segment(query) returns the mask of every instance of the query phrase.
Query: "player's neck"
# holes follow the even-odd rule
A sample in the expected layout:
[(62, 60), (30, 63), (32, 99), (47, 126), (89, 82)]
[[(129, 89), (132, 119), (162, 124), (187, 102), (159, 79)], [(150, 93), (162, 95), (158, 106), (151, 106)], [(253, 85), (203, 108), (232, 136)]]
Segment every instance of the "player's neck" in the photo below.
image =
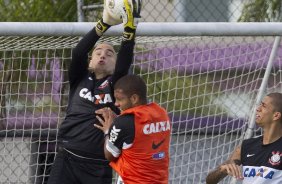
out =
[(279, 139), (281, 136), (282, 138), (282, 132), (281, 127), (279, 128), (275, 127), (277, 128), (273, 128), (265, 129), (263, 131), (263, 143), (264, 145), (272, 143)]
[(106, 78), (104, 77), (108, 76), (108, 74), (101, 72), (95, 72), (95, 78), (99, 80), (99, 79)]

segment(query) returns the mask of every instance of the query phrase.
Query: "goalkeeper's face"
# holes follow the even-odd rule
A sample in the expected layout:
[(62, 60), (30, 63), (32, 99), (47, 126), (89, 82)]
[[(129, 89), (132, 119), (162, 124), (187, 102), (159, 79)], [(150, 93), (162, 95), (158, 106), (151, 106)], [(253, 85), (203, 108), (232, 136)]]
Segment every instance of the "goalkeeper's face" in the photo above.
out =
[(95, 49), (93, 50), (91, 59), (89, 65), (89, 69), (97, 75), (104, 77), (108, 75), (113, 74), (115, 68), (116, 58), (117, 60), (117, 55), (112, 45), (106, 43), (102, 43), (102, 44), (97, 45)]

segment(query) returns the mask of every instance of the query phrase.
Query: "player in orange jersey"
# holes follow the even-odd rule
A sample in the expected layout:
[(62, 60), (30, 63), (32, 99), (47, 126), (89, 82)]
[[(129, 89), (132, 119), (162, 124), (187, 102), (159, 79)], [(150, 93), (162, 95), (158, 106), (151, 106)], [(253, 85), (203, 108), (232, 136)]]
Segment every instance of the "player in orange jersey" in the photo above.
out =
[(127, 75), (118, 80), (114, 87), (114, 96), (116, 100), (115, 105), (121, 109), (121, 115), (115, 118), (114, 117), (114, 113), (108, 108), (101, 109), (95, 112), (103, 117), (96, 116), (101, 123), (101, 125), (95, 124), (94, 126), (100, 129), (104, 132), (105, 138), (104, 150), (106, 158), (111, 161), (110, 164), (119, 175), (121, 180), (126, 184), (168, 184), (169, 153), (169, 149), (171, 126), (167, 112), (161, 107), (155, 103), (147, 103), (146, 85), (140, 77), (135, 75)]

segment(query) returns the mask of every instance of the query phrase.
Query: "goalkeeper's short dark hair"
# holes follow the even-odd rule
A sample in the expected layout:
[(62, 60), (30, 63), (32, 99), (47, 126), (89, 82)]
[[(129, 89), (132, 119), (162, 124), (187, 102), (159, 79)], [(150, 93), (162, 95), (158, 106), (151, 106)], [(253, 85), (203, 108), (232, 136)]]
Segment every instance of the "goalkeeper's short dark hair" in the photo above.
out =
[(137, 75), (131, 74), (129, 75), (124, 76), (117, 81), (114, 86), (114, 90), (119, 89), (123, 90), (123, 93), (129, 97), (133, 95), (133, 94), (137, 94), (139, 97), (141, 102), (145, 104), (146, 102), (147, 104), (147, 87), (143, 79)]

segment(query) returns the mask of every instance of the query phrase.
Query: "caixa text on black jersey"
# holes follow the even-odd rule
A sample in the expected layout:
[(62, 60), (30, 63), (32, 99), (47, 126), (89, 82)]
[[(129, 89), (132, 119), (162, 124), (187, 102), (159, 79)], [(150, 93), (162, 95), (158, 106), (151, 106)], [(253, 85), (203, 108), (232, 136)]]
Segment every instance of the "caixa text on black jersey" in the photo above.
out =
[(82, 88), (79, 93), (79, 95), (80, 97), (88, 100), (95, 103), (96, 104), (104, 104), (113, 102), (111, 95), (109, 93), (103, 94), (99, 94), (92, 96), (92, 94), (90, 90), (86, 88)]

